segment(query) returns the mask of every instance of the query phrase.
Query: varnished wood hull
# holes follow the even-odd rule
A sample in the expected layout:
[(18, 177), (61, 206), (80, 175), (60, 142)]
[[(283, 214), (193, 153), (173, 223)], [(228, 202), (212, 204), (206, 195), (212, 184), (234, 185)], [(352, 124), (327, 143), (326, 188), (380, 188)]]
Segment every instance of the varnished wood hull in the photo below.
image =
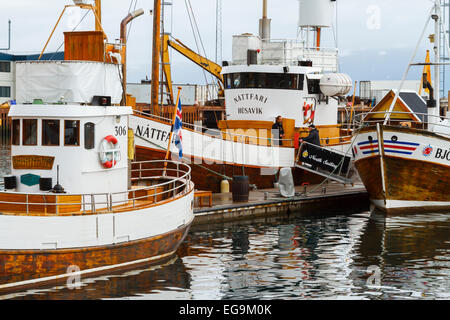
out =
[(172, 257), (188, 232), (190, 224), (176, 230), (150, 238), (113, 245), (88, 248), (52, 250), (26, 250), (10, 251), (0, 250), (0, 294), (56, 283), (64, 283), (70, 276), (74, 277), (73, 270), (81, 270), (80, 278), (90, 276), (110, 273), (138, 267), (144, 265), (149, 265), (163, 263)]
[[(448, 139), (426, 133), (422, 136), (420, 131), (401, 128), (382, 127), (383, 141), (383, 154), (378, 153), (378, 140), (374, 144), (374, 148), (368, 148), (367, 143), (357, 139), (355, 144), (361, 146), (357, 150), (355, 165), (374, 205), (389, 213), (418, 212), (450, 210), (450, 166), (432, 160), (440, 154), (437, 150), (439, 146), (444, 147), (450, 145)], [(370, 135), (375, 139), (377, 139), (377, 130), (368, 128), (360, 133)], [(404, 141), (411, 141), (411, 145), (406, 145), (405, 142), (399, 142), (395, 145), (390, 139), (394, 136)], [(432, 146), (434, 153), (425, 155), (429, 151), (425, 150), (427, 146)], [(393, 151), (406, 153), (394, 155)], [(370, 154), (361, 156), (363, 151)], [(398, 145), (403, 149), (393, 149)]]
[[(195, 185), (195, 188), (199, 190), (210, 190), (216, 193), (220, 192), (220, 186), (223, 176), (232, 177), (235, 175), (244, 175), (249, 176), (249, 183), (256, 185), (258, 189), (262, 189), (273, 188), (278, 176), (278, 169), (274, 170), (277, 174), (268, 174), (271, 169), (254, 166), (239, 165), (233, 164), (208, 164), (204, 162), (199, 164), (191, 163), (191, 178)], [(136, 161), (157, 160), (164, 159), (165, 152), (161, 150), (148, 148), (136, 145)], [(322, 182), (324, 178), (309, 172), (296, 168), (292, 168), (292, 170), (295, 185), (300, 185), (306, 182), (312, 184)], [(230, 191), (231, 189), (231, 181), (230, 183)]]

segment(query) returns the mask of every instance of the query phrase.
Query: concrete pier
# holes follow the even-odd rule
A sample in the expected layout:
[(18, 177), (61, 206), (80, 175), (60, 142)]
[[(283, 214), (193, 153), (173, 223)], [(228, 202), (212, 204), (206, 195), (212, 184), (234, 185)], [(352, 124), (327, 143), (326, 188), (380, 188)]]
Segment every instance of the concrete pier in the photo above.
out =
[(214, 223), (223, 223), (239, 220), (273, 216), (284, 216), (288, 215), (292, 212), (310, 214), (316, 211), (359, 212), (369, 210), (370, 203), (367, 191), (362, 184), (349, 185), (345, 185), (331, 182), (322, 186), (313, 185), (296, 187), (296, 196), (291, 198), (286, 198), (282, 197), (277, 189), (267, 189), (254, 191), (250, 191), (249, 201), (245, 203), (240, 203), (232, 202), (232, 193), (220, 194), (213, 194), (213, 198), (212, 207), (195, 207), (194, 213), (195, 213), (194, 225), (198, 225)]

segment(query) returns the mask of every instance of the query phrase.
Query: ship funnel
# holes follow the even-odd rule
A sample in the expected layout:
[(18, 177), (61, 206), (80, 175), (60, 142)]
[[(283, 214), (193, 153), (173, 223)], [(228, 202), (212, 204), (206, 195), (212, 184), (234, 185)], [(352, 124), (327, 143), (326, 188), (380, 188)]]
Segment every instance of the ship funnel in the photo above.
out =
[(267, 19), (267, 0), (263, 0), (263, 12), (262, 19), (259, 20), (259, 33), (261, 40), (265, 41), (269, 41), (270, 40), (271, 28), (271, 19)]

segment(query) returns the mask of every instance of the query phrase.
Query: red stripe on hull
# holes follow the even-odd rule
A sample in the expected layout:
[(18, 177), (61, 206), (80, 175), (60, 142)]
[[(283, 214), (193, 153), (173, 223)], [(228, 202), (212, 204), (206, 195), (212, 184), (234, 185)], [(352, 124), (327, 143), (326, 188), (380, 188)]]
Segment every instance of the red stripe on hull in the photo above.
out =
[(414, 151), (418, 148), (414, 147), (409, 147), (394, 145), (384, 144), (385, 149), (387, 148), (396, 149), (412, 151)]

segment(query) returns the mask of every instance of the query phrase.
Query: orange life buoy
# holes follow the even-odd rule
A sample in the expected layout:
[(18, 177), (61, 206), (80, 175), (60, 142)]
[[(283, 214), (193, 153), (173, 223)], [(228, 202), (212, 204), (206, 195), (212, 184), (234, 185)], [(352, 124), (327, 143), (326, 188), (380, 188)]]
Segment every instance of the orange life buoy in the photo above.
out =
[(112, 135), (109, 135), (102, 139), (99, 153), (100, 161), (103, 167), (109, 169), (114, 167), (121, 158), (120, 154), (120, 150), (118, 150), (118, 141), (116, 137)]
[[(304, 124), (311, 124), (314, 122), (315, 112), (315, 108), (313, 104), (311, 105), (305, 103), (307, 102), (304, 102), (303, 110), (304, 120)], [(308, 118), (308, 112), (310, 112), (310, 116)]]

